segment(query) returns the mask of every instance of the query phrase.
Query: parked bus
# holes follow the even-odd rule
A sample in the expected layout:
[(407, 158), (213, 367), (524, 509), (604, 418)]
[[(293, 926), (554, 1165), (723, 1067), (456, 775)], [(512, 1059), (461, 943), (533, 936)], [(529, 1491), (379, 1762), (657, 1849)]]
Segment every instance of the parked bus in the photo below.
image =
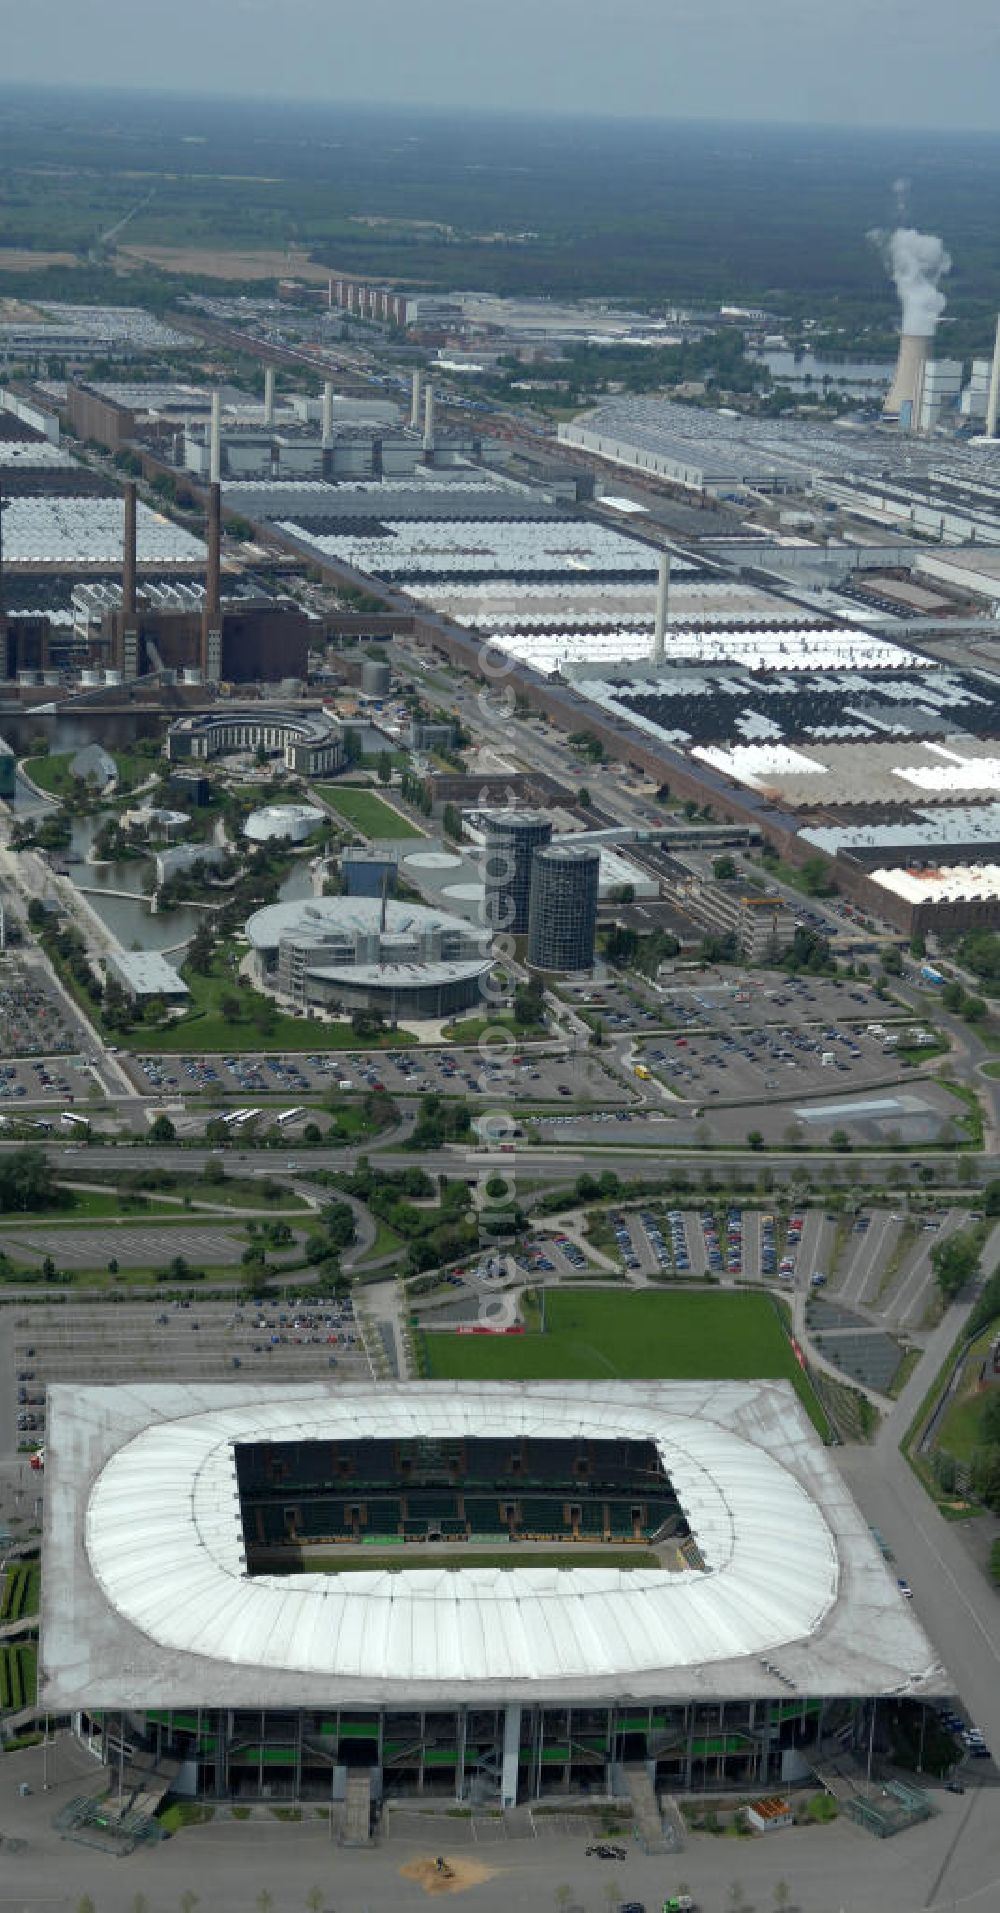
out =
[(291, 1122), (302, 1119), (306, 1115), (306, 1111), (300, 1107), (292, 1107), (278, 1114), (276, 1120), (279, 1127), (283, 1128)]

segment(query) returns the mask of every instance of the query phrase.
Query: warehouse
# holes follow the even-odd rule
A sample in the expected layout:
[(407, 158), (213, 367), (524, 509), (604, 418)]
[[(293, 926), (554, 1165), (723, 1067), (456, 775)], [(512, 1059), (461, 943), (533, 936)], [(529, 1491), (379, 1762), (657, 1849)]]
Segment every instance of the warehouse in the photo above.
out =
[[(581, 1382), (492, 1384), (134, 1385), (122, 1390), (52, 1387), (49, 1398), (39, 1683), (49, 1710), (69, 1712), (98, 1753), (120, 1743), (151, 1765), (170, 1757), (187, 1790), (216, 1798), (342, 1800), (351, 1785), (368, 1799), (431, 1793), (505, 1806), (546, 1793), (611, 1792), (613, 1766), (640, 1762), (657, 1787), (762, 1786), (805, 1773), (821, 1738), (864, 1746), (875, 1697), (947, 1693), (948, 1679), (787, 1382)], [(424, 1552), (449, 1533), (459, 1559), (445, 1571)], [(546, 1527), (546, 1566), (531, 1565), (532, 1537)], [(461, 1546), (475, 1527), (477, 1566), (461, 1567)], [(340, 1551), (341, 1572), (323, 1572), (323, 1558)], [(586, 1535), (587, 1566), (572, 1563)]]

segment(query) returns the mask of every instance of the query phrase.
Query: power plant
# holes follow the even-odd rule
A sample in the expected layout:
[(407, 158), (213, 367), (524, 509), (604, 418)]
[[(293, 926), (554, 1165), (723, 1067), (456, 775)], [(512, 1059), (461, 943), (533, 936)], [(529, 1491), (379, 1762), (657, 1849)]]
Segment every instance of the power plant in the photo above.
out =
[[(889, 235), (878, 233), (871, 235), (880, 250), (896, 286), (901, 306), (901, 339), (894, 378), (883, 408), (883, 417), (898, 424), (903, 433), (930, 430), (938, 419), (924, 415), (932, 339), (947, 300), (938, 282), (950, 270), (951, 260), (939, 237), (902, 226)], [(957, 369), (960, 389), (961, 366)]]

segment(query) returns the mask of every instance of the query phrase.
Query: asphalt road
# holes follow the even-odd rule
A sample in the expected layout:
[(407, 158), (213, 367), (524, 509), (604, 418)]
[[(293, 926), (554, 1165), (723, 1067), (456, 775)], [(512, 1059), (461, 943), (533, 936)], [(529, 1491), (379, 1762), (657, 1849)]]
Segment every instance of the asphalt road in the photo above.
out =
[(838, 1451), (837, 1461), (865, 1517), (887, 1539), (896, 1557), (896, 1572), (911, 1584), (917, 1613), (951, 1678), (949, 1685), (960, 1695), (991, 1746), (1000, 1756), (1000, 1599), (963, 1546), (954, 1528), (940, 1515), (898, 1447), (927, 1389), (968, 1318), (972, 1304), (954, 1305), (927, 1343), (925, 1355), (882, 1425), (874, 1446), (849, 1446)]

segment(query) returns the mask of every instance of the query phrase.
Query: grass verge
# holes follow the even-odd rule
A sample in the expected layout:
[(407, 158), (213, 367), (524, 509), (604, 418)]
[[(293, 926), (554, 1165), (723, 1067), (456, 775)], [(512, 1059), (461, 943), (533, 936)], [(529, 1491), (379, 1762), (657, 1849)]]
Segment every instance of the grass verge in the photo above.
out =
[(422, 839), (425, 835), (400, 812), (374, 792), (360, 787), (318, 784), (314, 788), (336, 813), (369, 839), (379, 840)]

